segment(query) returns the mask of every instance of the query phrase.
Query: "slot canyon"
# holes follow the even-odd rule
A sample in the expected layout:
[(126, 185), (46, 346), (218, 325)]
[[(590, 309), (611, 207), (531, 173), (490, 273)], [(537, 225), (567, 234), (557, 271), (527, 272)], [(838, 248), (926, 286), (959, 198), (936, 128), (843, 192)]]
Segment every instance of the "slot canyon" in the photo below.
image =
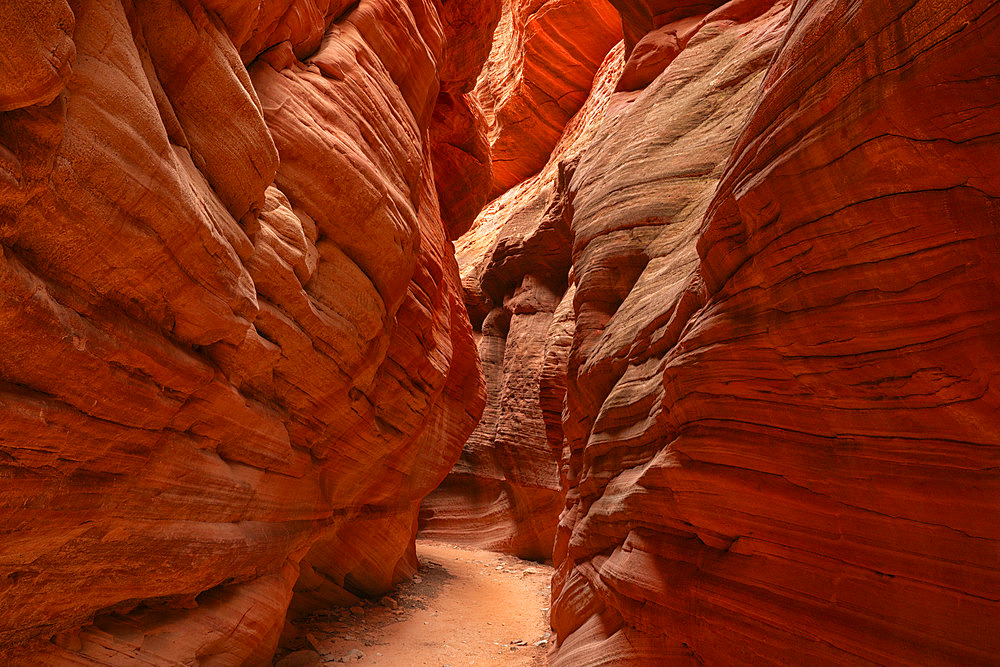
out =
[[(364, 609), (416, 582), (491, 568), (515, 599), (540, 580), (547, 633), (531, 662), (484, 656), (475, 665), (1000, 665), (1000, 0), (3, 0), (0, 14), (0, 661), (6, 665), (271, 665), (305, 646), (305, 624), (330, 610)], [(474, 597), (452, 610), (485, 619)], [(300, 666), (344, 660), (315, 654)]]

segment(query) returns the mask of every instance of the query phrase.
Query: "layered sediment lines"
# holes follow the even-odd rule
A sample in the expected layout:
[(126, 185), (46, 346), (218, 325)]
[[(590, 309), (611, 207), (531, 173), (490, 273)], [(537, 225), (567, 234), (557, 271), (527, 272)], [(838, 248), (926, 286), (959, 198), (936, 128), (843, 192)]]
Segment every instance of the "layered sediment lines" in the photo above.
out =
[(413, 534), (419, 528), (430, 535), (554, 562), (551, 664), (990, 664), (1000, 655), (1000, 391), (1000, 170), (1000, 5), (991, 0), (707, 0), (311, 1), (21, 0), (0, 6), (0, 72), (0, 120), (0, 657), (10, 664), (267, 663), (290, 613), (379, 594), (414, 569)]
[[(992, 510), (1000, 499), (1000, 396), (996, 384), (1000, 331), (997, 273), (1000, 181), (1000, 110), (1000, 4), (969, 1), (942, 7), (932, 2), (801, 1), (792, 3), (729, 3), (642, 55), (643, 32), (624, 14), (627, 35), (636, 43), (624, 72), (639, 72), (635, 56), (667, 64), (651, 79), (620, 84), (605, 120), (568, 183), (574, 301), (573, 338), (566, 362), (567, 509), (559, 524), (553, 589), (554, 665), (651, 664), (986, 664), (998, 656), (1000, 522)], [(558, 364), (563, 347), (553, 343), (546, 356)]]
[(457, 247), (469, 311), (478, 330), (490, 397), (485, 417), (446, 484), (425, 501), (421, 524), (455, 537), (491, 526), (490, 541), (511, 544), (551, 520), (548, 502), (512, 509), (533, 468), (551, 470), (554, 456), (566, 503), (555, 534), (551, 664), (986, 664), (998, 656), (1000, 521), (992, 510), (1000, 499), (1000, 395), (995, 384), (1000, 321), (997, 278), (1000, 178), (994, 166), (1000, 153), (1000, 6), (983, 0), (953, 3), (829, 0), (682, 3), (615, 0), (625, 32), (614, 71), (605, 70), (538, 175), (521, 180), (489, 205)]
[[(609, 51), (596, 73), (587, 102), (566, 126), (543, 169), (490, 203), (478, 217), (471, 230), (455, 243), (468, 310), (475, 330), (489, 397), (483, 418), (467, 442), (459, 462), (441, 486), (424, 499), (419, 519), (422, 536), (503, 551), (529, 559), (551, 559), (557, 521), (565, 501), (558, 470), (563, 447), (561, 434), (550, 440), (546, 421), (560, 422), (562, 394), (542, 404), (538, 393), (550, 390), (544, 351), (555, 327), (561, 326), (573, 298), (567, 295), (571, 245), (564, 187), (581, 152), (592, 139), (623, 66), (621, 45)], [(558, 372), (557, 384), (565, 378), (565, 371)], [(556, 413), (546, 419), (546, 409)]]
[(608, 52), (621, 38), (621, 21), (609, 0), (504, 0), (501, 18), (489, 57), (476, 85), (475, 93), (488, 123), (493, 175), (490, 199), (496, 197), (538, 172), (546, 165), (568, 122), (582, 107), (591, 89), (595, 74)]
[[(487, 144), (482, 123), (449, 120), (447, 108), (465, 101), (488, 49), (500, 7), (491, 4), (383, 0), (249, 3), (93, 0), (47, 3), (24, 0), (0, 8), (0, 64), (25, 76), (0, 79), (0, 366), (0, 653), (7, 662), (93, 664), (268, 663), (288, 611), (378, 594), (413, 570), (417, 503), (452, 467), (486, 400), (479, 365), (449, 235), (470, 222), (486, 194), (458, 197), (463, 149)], [(456, 151), (439, 162), (443, 136)], [(489, 159), (468, 154), (489, 175)]]

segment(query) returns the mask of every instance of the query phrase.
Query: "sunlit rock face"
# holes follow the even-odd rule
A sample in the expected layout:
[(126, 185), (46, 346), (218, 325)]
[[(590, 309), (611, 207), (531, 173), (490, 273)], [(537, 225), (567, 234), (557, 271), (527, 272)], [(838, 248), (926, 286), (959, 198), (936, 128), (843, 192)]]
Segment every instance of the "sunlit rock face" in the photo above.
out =
[(621, 20), (609, 0), (504, 0), (502, 14), (489, 57), (474, 91), (488, 120), (493, 169), (492, 199), (537, 173), (546, 165), (568, 122), (581, 108), (588, 96), (596, 72), (611, 48), (621, 40)]
[(0, 4), (0, 584), (0, 657), (8, 664), (267, 664), (289, 614), (378, 594), (413, 571), (417, 505), (423, 534), (554, 561), (551, 664), (989, 664), (1000, 654), (1000, 398), (994, 372), (1000, 363), (1000, 6), (991, 0), (518, 0), (483, 2), (448, 0), (19, 0)]
[[(554, 665), (655, 664), (985, 664), (998, 656), (1000, 519), (994, 511), (1000, 498), (1000, 401), (994, 371), (1000, 358), (1000, 299), (998, 293), (1000, 158), (1000, 5), (988, 2), (929, 2), (802, 0), (792, 3), (731, 3), (663, 39), (636, 36), (622, 78), (639, 71), (636, 56), (666, 64), (619, 85), (605, 118), (568, 184), (574, 296), (573, 338), (567, 360), (564, 427), (569, 505), (559, 524), (553, 589)], [(546, 358), (558, 362), (563, 347), (552, 341)]]
[[(519, 550), (550, 530), (557, 477), (566, 501), (556, 531), (552, 613), (554, 665), (671, 664), (984, 664), (998, 656), (1000, 520), (994, 510), (1000, 500), (1000, 399), (993, 373), (1000, 354), (999, 171), (1000, 6), (990, 2), (931, 3), (890, 0), (752, 0), (692, 3), (614, 1), (625, 31), (622, 45), (608, 50), (580, 113), (566, 124), (537, 175), (495, 181), (502, 191), (456, 245), (468, 309), (477, 332), (490, 398), (485, 414), (452, 476), (423, 503), (422, 530), (455, 539), (487, 535), (495, 548)], [(507, 127), (493, 115), (490, 137)]]
[[(562, 395), (549, 400), (559, 434), (550, 441), (539, 392), (546, 390), (545, 348), (553, 326), (565, 319), (571, 246), (564, 188), (575, 160), (592, 137), (622, 70), (622, 49), (606, 43), (597, 63), (562, 60), (580, 56), (581, 51), (520, 51), (515, 56), (526, 59), (512, 67), (526, 72), (544, 70), (554, 77), (563, 70), (587, 75), (585, 102), (569, 122), (559, 121), (559, 131), (552, 143), (524, 144), (535, 126), (506, 126), (500, 116), (493, 117), (494, 130), (505, 136), (524, 132), (518, 144), (525, 152), (544, 151), (545, 162), (540, 170), (487, 205), (468, 232), (455, 243), (467, 304), (476, 333), (489, 399), (481, 422), (467, 442), (460, 461), (439, 488), (423, 501), (419, 527), (423, 536), (494, 549), (533, 559), (551, 559), (557, 520), (565, 502), (558, 471), (563, 446), (560, 422)], [(533, 31), (549, 30), (551, 34), (538, 33), (532, 39), (549, 45), (575, 37), (580, 17), (613, 10), (602, 2), (551, 3), (531, 14), (530, 24)], [(498, 55), (504, 52), (510, 24), (500, 23), (491, 60), (477, 84), (477, 93), (500, 89), (502, 82), (495, 79)], [(508, 109), (518, 105), (534, 109), (521, 88), (507, 98)], [(580, 48), (599, 49), (589, 39)], [(564, 379), (565, 371), (557, 372), (558, 382)]]
[(85, 0), (46, 2), (18, 0), (0, 7), (0, 330), (0, 656), (24, 664), (263, 664), (270, 660), (290, 605), (295, 610), (378, 594), (413, 570), (417, 503), (451, 468), (485, 404), (483, 381), (450, 239), (475, 216), (487, 195), (462, 193), (463, 159), (478, 163), (487, 182), (490, 171), (484, 124), (470, 113), (454, 119), (450, 110), (465, 107), (499, 17), (498, 3), (415, 0), (220, 2)]

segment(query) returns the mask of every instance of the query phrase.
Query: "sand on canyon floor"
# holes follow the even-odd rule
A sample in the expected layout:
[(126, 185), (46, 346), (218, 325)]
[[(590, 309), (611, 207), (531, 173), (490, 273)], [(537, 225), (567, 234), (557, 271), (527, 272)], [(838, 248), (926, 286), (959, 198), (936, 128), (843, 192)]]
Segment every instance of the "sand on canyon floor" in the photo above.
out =
[(385, 599), (350, 609), (334, 609), (307, 617), (294, 624), (302, 631), (295, 652), (279, 652), (275, 662), (278, 667), (310, 667), (314, 665), (347, 663), (384, 665), (388, 667), (531, 666), (545, 665), (549, 639), (549, 589), (552, 567), (493, 552), (419, 540), (416, 547), (421, 569), (413, 581), (399, 587)]

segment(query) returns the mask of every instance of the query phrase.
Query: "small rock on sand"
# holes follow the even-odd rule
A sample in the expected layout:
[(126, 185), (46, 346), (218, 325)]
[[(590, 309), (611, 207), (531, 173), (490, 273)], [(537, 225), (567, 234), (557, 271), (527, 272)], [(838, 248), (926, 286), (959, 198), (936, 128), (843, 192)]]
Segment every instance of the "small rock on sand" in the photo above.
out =
[(357, 649), (352, 649), (340, 658), (338, 662), (342, 663), (346, 663), (360, 661), (364, 658), (364, 653)]

